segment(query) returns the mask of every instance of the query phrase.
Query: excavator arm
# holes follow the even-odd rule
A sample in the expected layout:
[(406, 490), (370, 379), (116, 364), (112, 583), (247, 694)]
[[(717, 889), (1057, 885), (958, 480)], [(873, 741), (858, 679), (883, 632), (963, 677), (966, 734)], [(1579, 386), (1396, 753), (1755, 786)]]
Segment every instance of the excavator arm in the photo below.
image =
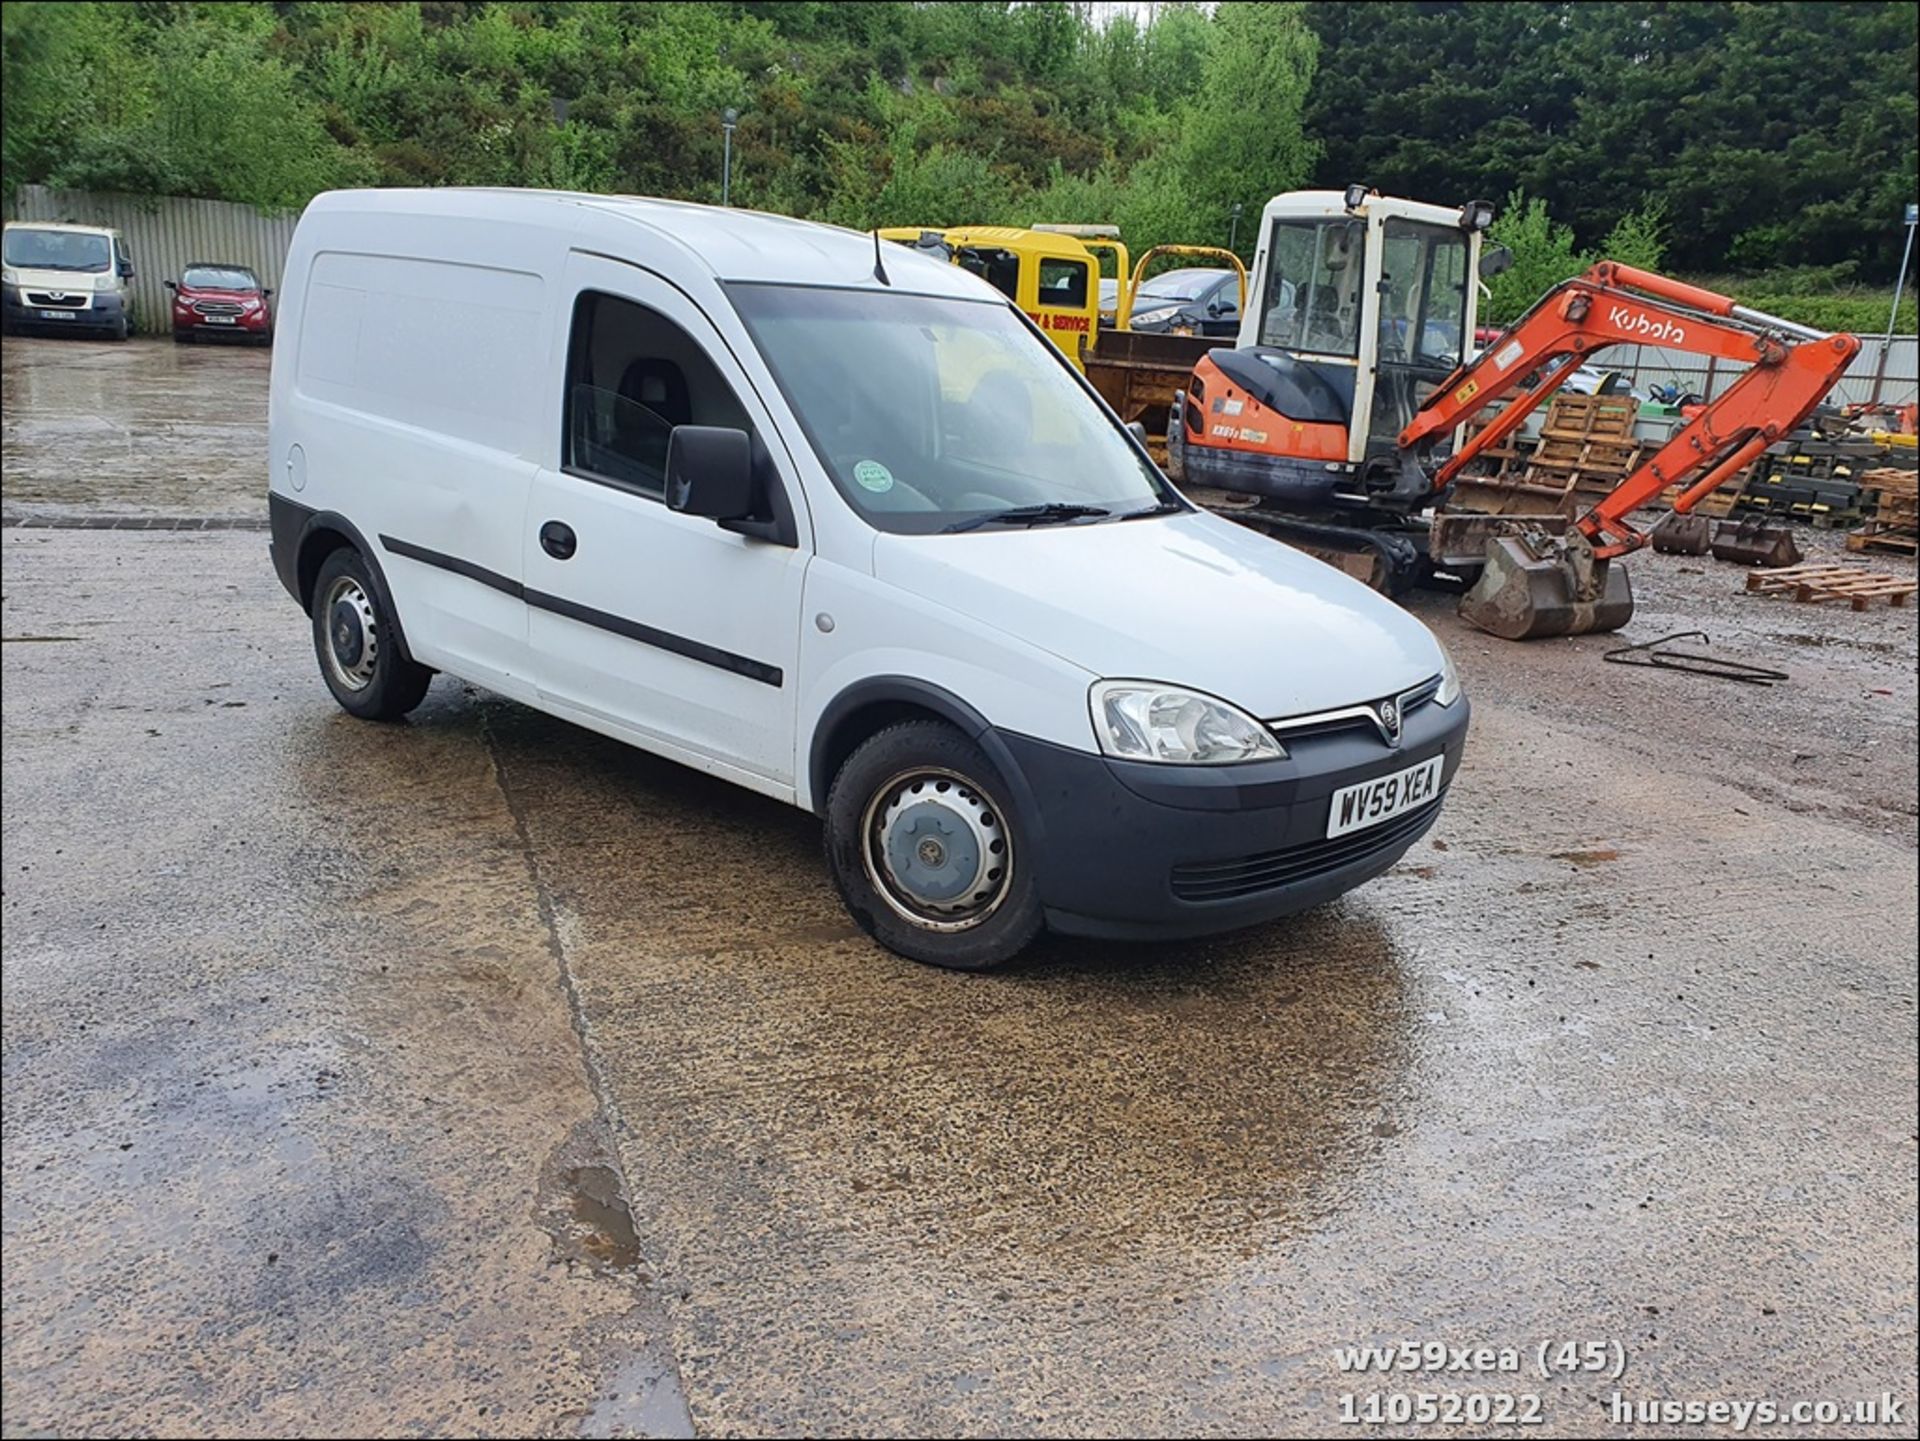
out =
[[(1587, 358), (1615, 344), (1647, 344), (1745, 363), (1750, 367), (1726, 391), (1700, 408), (1673, 437), (1576, 522), (1598, 560), (1637, 550), (1648, 538), (1626, 519), (1672, 484), (1683, 487), (1672, 508), (1683, 513), (1804, 420), (1828, 393), (1860, 348), (1857, 337), (1820, 332), (1750, 309), (1714, 292), (1608, 261), (1552, 289), (1481, 354), (1452, 373), (1397, 438), (1403, 451), (1431, 443), (1486, 407), (1507, 400), (1505, 409), (1444, 462), (1435, 475), (1435, 489), (1443, 489), (1484, 451), (1501, 443)], [(1541, 377), (1531, 389), (1521, 388), (1523, 378)]]

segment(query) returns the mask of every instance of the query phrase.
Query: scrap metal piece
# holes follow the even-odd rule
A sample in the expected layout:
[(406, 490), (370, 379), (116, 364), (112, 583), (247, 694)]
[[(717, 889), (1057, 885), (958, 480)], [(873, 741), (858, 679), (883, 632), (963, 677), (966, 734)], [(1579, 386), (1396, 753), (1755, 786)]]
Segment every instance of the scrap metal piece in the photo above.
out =
[(1633, 600), (1626, 570), (1596, 556), (1585, 535), (1576, 529), (1556, 538), (1540, 530), (1497, 539), (1488, 548), (1485, 567), (1478, 582), (1461, 599), (1457, 613), (1476, 627), (1503, 638), (1516, 640), (1613, 631), (1632, 619)]
[(1670, 512), (1650, 532), (1651, 543), (1656, 551), (1664, 553), (1699, 555), (1706, 554), (1713, 539), (1713, 526), (1706, 516)]
[(1658, 649), (1672, 642), (1697, 639), (1704, 645), (1712, 645), (1707, 633), (1698, 630), (1673, 633), (1650, 641), (1619, 647), (1602, 654), (1603, 661), (1639, 667), (1684, 671), (1745, 683), (1766, 686), (1791, 679), (1787, 672), (1694, 651)]
[(1742, 564), (1769, 567), (1785, 567), (1799, 564), (1803, 558), (1789, 528), (1783, 525), (1770, 524), (1759, 517), (1736, 521), (1721, 521), (1714, 526), (1710, 550), (1716, 559)]

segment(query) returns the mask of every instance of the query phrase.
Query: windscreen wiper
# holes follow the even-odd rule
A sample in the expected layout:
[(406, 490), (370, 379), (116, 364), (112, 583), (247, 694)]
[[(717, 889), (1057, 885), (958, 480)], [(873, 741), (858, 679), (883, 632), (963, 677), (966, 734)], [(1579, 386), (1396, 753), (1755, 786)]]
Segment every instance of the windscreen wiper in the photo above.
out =
[(1158, 515), (1184, 512), (1188, 508), (1176, 500), (1166, 499), (1141, 509), (1123, 513), (1116, 518), (1122, 521), (1139, 519)]
[(1018, 506), (973, 517), (943, 527), (943, 534), (968, 531), (994, 524), (1023, 525), (1030, 526), (1065, 522), (1077, 519), (1106, 516), (1111, 512), (1105, 507), (1074, 503), (1051, 502), (1042, 504)]

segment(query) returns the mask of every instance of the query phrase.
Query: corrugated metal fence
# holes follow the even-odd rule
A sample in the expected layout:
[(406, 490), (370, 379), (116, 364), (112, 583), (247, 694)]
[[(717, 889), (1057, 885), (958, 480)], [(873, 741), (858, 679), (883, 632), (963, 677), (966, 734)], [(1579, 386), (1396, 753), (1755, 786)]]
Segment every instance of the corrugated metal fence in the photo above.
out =
[(277, 288), (298, 215), (296, 211), (263, 212), (248, 206), (217, 201), (66, 190), (32, 185), (20, 187), (6, 209), (7, 220), (61, 221), (109, 226), (122, 232), (135, 267), (134, 291), (138, 329), (148, 332), (166, 331), (170, 312), (165, 280), (177, 280), (185, 267), (195, 262), (224, 262), (249, 266), (267, 286)]
[[(1920, 377), (1916, 373), (1916, 361), (1920, 354), (1920, 340), (1910, 335), (1895, 335), (1889, 344), (1884, 336), (1861, 336), (1862, 348), (1827, 399), (1834, 405), (1876, 402), (1891, 405), (1913, 404), (1920, 393)], [(1686, 391), (1713, 397), (1723, 393), (1748, 367), (1743, 364), (1650, 346), (1618, 347), (1601, 354), (1593, 363), (1597, 370), (1621, 372), (1633, 389), (1644, 393), (1649, 385), (1677, 385)]]

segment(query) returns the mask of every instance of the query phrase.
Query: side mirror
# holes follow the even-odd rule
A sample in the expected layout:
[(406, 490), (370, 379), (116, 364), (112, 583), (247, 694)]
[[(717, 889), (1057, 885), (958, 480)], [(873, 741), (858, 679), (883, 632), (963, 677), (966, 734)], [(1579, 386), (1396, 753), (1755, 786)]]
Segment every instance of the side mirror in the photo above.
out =
[(747, 520), (755, 514), (755, 503), (751, 443), (748, 433), (733, 428), (681, 425), (671, 431), (666, 458), (665, 497), (669, 509), (718, 521)]
[(1490, 278), (1510, 270), (1514, 264), (1514, 252), (1506, 245), (1495, 245), (1484, 250), (1478, 264), (1478, 274), (1483, 279)]
[(1208, 311), (1211, 316), (1216, 317), (1237, 314), (1239, 308), (1235, 302), (1223, 300), (1215, 300), (1209, 304)]
[(1148, 434), (1143, 423), (1137, 420), (1127, 423), (1125, 427), (1143, 449), (1148, 445)]
[(178, 289), (178, 283), (172, 280), (167, 280), (162, 283), (166, 290), (177, 293)]
[(262, 290), (262, 299), (271, 297), (275, 292), (273, 288), (269, 287)]

